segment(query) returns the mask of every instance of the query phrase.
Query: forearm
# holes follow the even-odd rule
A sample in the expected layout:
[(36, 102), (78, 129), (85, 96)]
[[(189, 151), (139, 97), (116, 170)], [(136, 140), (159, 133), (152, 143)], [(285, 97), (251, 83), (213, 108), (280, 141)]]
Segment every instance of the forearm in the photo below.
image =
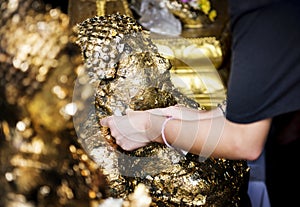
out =
[[(197, 155), (219, 157), (233, 159), (246, 159), (253, 160), (261, 153), (269, 127), (270, 120), (265, 120), (251, 124), (239, 124), (233, 123), (225, 119), (225, 117), (220, 115), (220, 109), (214, 109), (203, 113), (201, 117), (207, 117), (202, 119), (193, 121), (171, 120), (167, 123), (164, 130), (164, 134), (168, 143), (174, 147), (179, 148)], [(163, 142), (160, 138), (158, 142)]]
[(166, 140), (171, 146), (188, 151), (194, 154), (206, 156), (204, 155), (209, 153), (214, 152), (213, 156), (217, 155), (212, 148), (216, 148), (221, 138), (221, 135), (223, 131), (224, 123), (225, 119), (221, 116), (214, 116), (212, 111), (202, 113), (203, 117), (207, 117), (200, 120), (187, 121), (176, 119), (172, 119), (167, 122), (164, 129), (162, 133), (164, 133)]
[[(112, 135), (116, 139), (116, 143), (121, 146), (124, 150), (133, 150), (144, 146), (151, 142), (169, 143), (171, 146), (202, 156), (207, 157), (211, 156), (220, 158), (237, 159), (244, 159), (253, 160), (257, 158), (262, 151), (270, 125), (272, 119), (267, 119), (248, 124), (239, 124), (231, 122), (225, 119), (223, 112), (218, 108), (207, 111), (200, 111), (178, 106), (164, 108), (145, 111), (129, 111), (126, 116), (113, 116), (107, 117), (101, 120), (101, 125), (109, 127)], [(165, 135), (165, 142), (162, 138), (162, 134)]]

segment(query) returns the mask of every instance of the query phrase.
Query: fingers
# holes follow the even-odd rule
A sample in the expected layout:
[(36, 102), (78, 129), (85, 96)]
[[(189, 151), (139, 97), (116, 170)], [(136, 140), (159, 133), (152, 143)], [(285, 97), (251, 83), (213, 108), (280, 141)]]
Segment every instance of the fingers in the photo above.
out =
[(120, 131), (119, 133), (118, 128), (115, 127), (115, 123), (114, 116), (109, 116), (104, 118), (103, 117), (100, 121), (100, 123), (103, 127), (107, 127), (112, 129), (111, 130), (110, 132), (112, 136), (116, 138), (117, 136), (118, 138)]
[(123, 149), (128, 151), (136, 149), (146, 145), (153, 140), (159, 136), (161, 132), (160, 129), (161, 125), (165, 118), (157, 116), (151, 117), (149, 112), (141, 111), (134, 111), (130, 109), (126, 111), (126, 115), (122, 116), (109, 116), (101, 119), (100, 123), (102, 126), (110, 128), (110, 133), (115, 139), (117, 144)]
[(120, 133), (117, 127), (116, 128), (114, 122), (114, 118), (113, 116), (110, 116), (103, 118), (100, 120), (100, 124), (104, 127), (108, 127), (112, 130), (110, 130), (111, 136), (115, 138), (116, 142), (116, 144), (122, 147), (123, 149), (124, 144), (122, 140), (123, 140), (124, 136), (123, 138), (122, 133)]
[(111, 118), (110, 116), (103, 118), (100, 120), (100, 124), (105, 127), (109, 127), (109, 122)]

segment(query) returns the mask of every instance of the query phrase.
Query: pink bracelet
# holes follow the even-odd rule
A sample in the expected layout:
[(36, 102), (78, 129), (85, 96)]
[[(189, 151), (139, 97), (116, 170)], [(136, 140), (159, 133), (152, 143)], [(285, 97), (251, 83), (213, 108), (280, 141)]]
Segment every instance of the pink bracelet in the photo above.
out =
[(167, 122), (173, 119), (173, 117), (169, 117), (163, 122), (161, 131), (163, 142), (164, 140), (165, 145), (169, 147), (170, 148), (174, 148), (167, 142), (164, 132)]

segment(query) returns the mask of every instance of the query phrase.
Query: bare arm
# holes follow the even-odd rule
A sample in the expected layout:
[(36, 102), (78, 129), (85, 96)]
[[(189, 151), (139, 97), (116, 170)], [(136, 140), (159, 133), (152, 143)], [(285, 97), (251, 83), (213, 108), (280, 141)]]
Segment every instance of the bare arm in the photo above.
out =
[[(249, 124), (239, 124), (228, 121), (224, 116), (220, 116), (219, 109), (214, 109), (214, 110), (203, 112), (201, 116), (206, 118), (196, 121), (169, 120), (166, 126), (164, 132), (166, 139), (172, 146), (180, 148), (195, 154), (206, 156), (221, 157), (232, 159), (237, 159), (256, 160), (261, 153), (263, 149), (270, 126), (271, 119), (267, 119)], [(157, 140), (159, 142), (163, 142), (160, 136)]]
[(111, 116), (101, 120), (101, 124), (110, 128), (112, 134), (115, 138), (117, 143), (125, 150), (133, 150), (146, 145), (150, 142), (157, 142), (164, 143), (161, 132), (163, 124), (168, 117), (174, 117), (166, 123), (163, 132), (167, 142), (174, 147), (199, 155), (208, 157), (209, 156), (231, 159), (238, 159), (255, 160), (262, 152), (270, 126), (271, 119), (264, 120), (248, 124), (239, 124), (228, 121), (219, 108), (208, 111), (204, 111), (190, 110), (186, 108), (170, 107), (164, 109), (159, 109), (144, 111), (131, 111), (125, 116), (118, 117), (116, 116)]

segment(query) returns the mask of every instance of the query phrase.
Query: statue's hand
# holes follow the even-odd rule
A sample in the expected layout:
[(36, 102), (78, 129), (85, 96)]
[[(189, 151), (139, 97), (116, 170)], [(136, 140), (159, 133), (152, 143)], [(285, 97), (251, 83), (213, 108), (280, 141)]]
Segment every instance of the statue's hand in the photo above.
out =
[(116, 143), (122, 148), (127, 151), (135, 150), (136, 149), (145, 146), (149, 143), (158, 140), (161, 134), (161, 129), (162, 125), (166, 118), (165, 116), (159, 116), (152, 114), (147, 111), (136, 111), (128, 110), (124, 116), (111, 116), (101, 119), (101, 125), (110, 128), (111, 134), (116, 140)]

